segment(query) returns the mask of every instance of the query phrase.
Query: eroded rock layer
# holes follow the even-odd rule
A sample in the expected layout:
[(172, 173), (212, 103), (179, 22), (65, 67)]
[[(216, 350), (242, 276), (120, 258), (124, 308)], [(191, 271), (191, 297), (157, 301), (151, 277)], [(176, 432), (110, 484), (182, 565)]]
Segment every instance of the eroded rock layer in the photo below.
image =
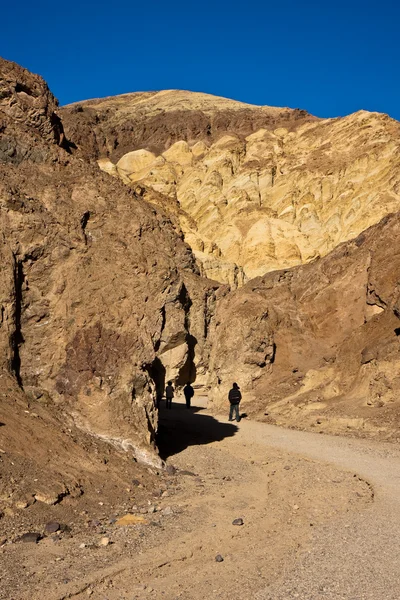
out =
[[(240, 287), (246, 280), (273, 270), (294, 266), (325, 255), (340, 243), (353, 238), (391, 212), (400, 209), (400, 124), (385, 115), (361, 111), (345, 118), (318, 120), (298, 111), (265, 107), (257, 107), (201, 94), (173, 91), (154, 94), (132, 94), (85, 103), (64, 109), (69, 127), (73, 116), (78, 118), (77, 123), (86, 123), (95, 139), (89, 149), (86, 132), (80, 143), (87, 156), (97, 156), (101, 169), (121, 179), (152, 202), (160, 205), (178, 216), (186, 240), (192, 247), (203, 275)], [(190, 128), (195, 120), (199, 129)], [(200, 113), (205, 120), (197, 121)]]
[(183, 140), (191, 144), (201, 140), (212, 143), (228, 132), (234, 132), (243, 137), (262, 128), (273, 130), (280, 126), (292, 130), (302, 123), (317, 119), (303, 110), (272, 107), (267, 106), (259, 107), (207, 94), (180, 90), (164, 90), (157, 92), (134, 93), (76, 103), (62, 108), (61, 112), (67, 133), (79, 146), (84, 155), (96, 159), (107, 156), (115, 163), (127, 152), (145, 148), (156, 154), (160, 154), (176, 142)]

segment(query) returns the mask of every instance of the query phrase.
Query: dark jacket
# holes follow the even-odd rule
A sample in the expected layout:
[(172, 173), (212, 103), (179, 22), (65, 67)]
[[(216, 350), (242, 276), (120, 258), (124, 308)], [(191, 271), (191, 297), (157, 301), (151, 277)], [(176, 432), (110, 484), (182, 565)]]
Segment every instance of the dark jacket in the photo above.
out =
[(173, 386), (167, 385), (166, 388), (166, 394), (165, 394), (167, 399), (172, 399), (174, 396), (174, 390)]
[(233, 405), (239, 404), (242, 398), (242, 396), (240, 390), (237, 388), (232, 388), (229, 392), (228, 397), (230, 404), (235, 404)]
[(185, 398), (189, 398), (189, 399), (193, 397), (194, 395), (194, 390), (192, 386), (190, 385), (186, 385), (183, 390), (184, 392)]

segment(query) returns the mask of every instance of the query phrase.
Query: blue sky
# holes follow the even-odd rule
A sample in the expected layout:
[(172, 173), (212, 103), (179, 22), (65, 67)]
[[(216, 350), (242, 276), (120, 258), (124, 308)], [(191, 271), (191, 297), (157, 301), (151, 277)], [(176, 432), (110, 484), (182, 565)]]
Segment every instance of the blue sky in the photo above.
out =
[(343, 115), (361, 109), (385, 112), (400, 120), (400, 43), (399, 38), (400, 4), (394, 0), (303, 1), (285, 0), (266, 1), (204, 0), (197, 3), (178, 0), (141, 2), (121, 0), (117, 3), (88, 1), (63, 3), (44, 0), (3, 3), (1, 10), (0, 55), (42, 75), (62, 104), (85, 99), (127, 92), (176, 88), (207, 92), (252, 103), (303, 108), (316, 115), (324, 117)]

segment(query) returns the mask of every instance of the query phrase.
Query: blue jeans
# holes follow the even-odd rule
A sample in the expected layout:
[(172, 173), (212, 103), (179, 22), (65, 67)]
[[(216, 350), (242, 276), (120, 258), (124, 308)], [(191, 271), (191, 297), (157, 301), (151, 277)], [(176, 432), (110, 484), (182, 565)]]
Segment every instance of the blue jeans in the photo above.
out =
[(239, 404), (231, 404), (230, 406), (229, 419), (230, 421), (233, 420), (235, 414), (236, 421), (238, 422), (240, 421), (239, 410)]

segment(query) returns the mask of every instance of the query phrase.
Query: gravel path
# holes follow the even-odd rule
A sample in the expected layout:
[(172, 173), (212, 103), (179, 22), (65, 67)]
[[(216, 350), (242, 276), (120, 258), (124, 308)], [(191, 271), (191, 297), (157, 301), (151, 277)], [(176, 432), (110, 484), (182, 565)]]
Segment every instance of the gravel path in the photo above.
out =
[[(265, 446), (265, 456), (273, 449), (336, 467), (366, 481), (373, 488), (374, 502), (358, 511), (350, 510), (320, 526), (315, 528), (311, 543), (301, 553), (295, 553), (288, 562), (284, 575), (277, 578), (273, 584), (258, 591), (253, 597), (257, 600), (288, 600), (294, 598), (305, 600), (400, 600), (400, 579), (399, 575), (400, 555), (400, 450), (393, 444), (371, 440), (357, 439), (284, 429), (266, 424), (243, 419), (235, 435), (220, 442), (220, 447), (229, 452), (244, 446), (252, 453), (251, 448)], [(228, 419), (224, 415), (217, 418), (220, 423), (225, 423)], [(200, 405), (206, 406), (206, 402), (197, 400)]]
[[(244, 419), (238, 425), (227, 422), (227, 415), (216, 417), (206, 410), (206, 398), (196, 397), (196, 406), (189, 412), (180, 398), (171, 411), (161, 410), (159, 444), (169, 467), (176, 466), (164, 481), (165, 490), (160, 494), (150, 495), (143, 506), (128, 511), (146, 510), (146, 525), (122, 528), (103, 518), (101, 533), (88, 528), (74, 529), (74, 535), (58, 543), (45, 539), (37, 545), (4, 545), (0, 560), (12, 575), (0, 584), (0, 597), (16, 600), (64, 600), (68, 598), (102, 600), (289, 600), (400, 600), (398, 569), (400, 562), (400, 451), (392, 444), (288, 430)], [(15, 581), (14, 562), (24, 565), (30, 579), (23, 589)], [(110, 545), (99, 547), (100, 535), (109, 537)], [(236, 518), (243, 519), (243, 526), (232, 525)], [(224, 561), (216, 562), (216, 554), (222, 554)], [(23, 563), (18, 555), (22, 552), (25, 558)]]
[(400, 600), (400, 579), (399, 575), (400, 553), (400, 453), (396, 447), (388, 444), (288, 430), (249, 421), (242, 421), (237, 437), (250, 439), (255, 443), (298, 454), (311, 459), (328, 463), (353, 472), (371, 484), (375, 494), (374, 502), (359, 514), (352, 512), (317, 530), (310, 546), (303, 554), (292, 559), (283, 577), (257, 594), (256, 600), (287, 600), (293, 598), (304, 600), (322, 599), (327, 600)]

